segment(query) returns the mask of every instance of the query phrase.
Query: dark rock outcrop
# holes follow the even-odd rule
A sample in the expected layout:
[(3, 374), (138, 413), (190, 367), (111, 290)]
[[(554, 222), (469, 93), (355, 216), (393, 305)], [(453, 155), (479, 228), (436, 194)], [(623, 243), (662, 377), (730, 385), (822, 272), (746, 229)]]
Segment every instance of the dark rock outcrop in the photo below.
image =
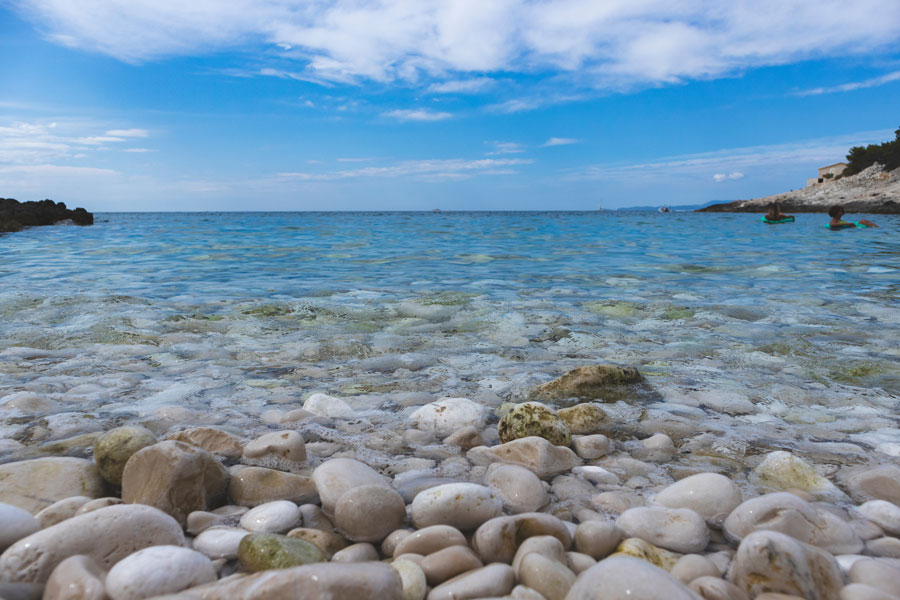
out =
[(93, 214), (80, 207), (70, 211), (63, 202), (56, 203), (49, 199), (36, 202), (20, 202), (14, 199), (0, 198), (0, 232), (11, 232), (18, 231), (24, 227), (50, 225), (63, 221), (70, 220), (78, 225), (92, 225), (94, 221)]

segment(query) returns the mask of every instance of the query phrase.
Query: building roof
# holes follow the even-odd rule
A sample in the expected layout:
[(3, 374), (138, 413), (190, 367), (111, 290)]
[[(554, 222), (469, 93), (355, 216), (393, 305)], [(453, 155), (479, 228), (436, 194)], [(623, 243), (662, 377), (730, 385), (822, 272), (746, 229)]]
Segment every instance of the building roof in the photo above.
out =
[(849, 166), (848, 163), (844, 162), (839, 162), (832, 164), (828, 165), (818, 168), (820, 169), (824, 169), (836, 166), (844, 165), (845, 166)]

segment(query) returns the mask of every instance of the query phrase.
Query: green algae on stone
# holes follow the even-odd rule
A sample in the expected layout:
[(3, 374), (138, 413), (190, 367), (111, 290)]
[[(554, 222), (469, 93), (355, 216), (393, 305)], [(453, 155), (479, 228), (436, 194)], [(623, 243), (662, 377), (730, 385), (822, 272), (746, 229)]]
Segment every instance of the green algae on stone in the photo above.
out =
[(613, 365), (601, 364), (581, 367), (575, 369), (554, 380), (539, 386), (532, 391), (532, 397), (543, 399), (562, 399), (574, 397), (586, 399), (604, 399), (604, 393), (615, 387), (634, 384), (643, 381), (643, 377), (635, 367), (624, 367)]
[(560, 409), (557, 413), (560, 418), (566, 423), (571, 433), (578, 435), (586, 435), (600, 433), (610, 425), (610, 418), (597, 403), (582, 403), (571, 407)]
[(157, 443), (157, 439), (148, 429), (138, 426), (125, 426), (113, 429), (106, 433), (97, 442), (93, 449), (94, 458), (103, 479), (112, 484), (118, 486), (122, 484), (122, 475), (126, 464), (133, 454), (146, 447)]
[(238, 559), (244, 571), (253, 572), (286, 568), (327, 561), (327, 556), (320, 548), (308, 541), (270, 533), (254, 533), (244, 537), (240, 542), (238, 549)]
[(503, 416), (498, 425), (498, 431), (501, 443), (532, 436), (541, 437), (558, 446), (569, 446), (571, 442), (570, 431), (564, 420), (552, 410), (543, 404), (536, 402), (525, 402), (514, 406)]
[(634, 316), (637, 311), (637, 307), (634, 303), (623, 301), (606, 301), (602, 302), (592, 302), (584, 304), (584, 308), (592, 313), (599, 314), (609, 317), (619, 318), (630, 317)]
[(669, 572), (682, 555), (658, 547), (640, 538), (628, 538), (622, 541), (611, 556), (630, 556), (643, 560)]

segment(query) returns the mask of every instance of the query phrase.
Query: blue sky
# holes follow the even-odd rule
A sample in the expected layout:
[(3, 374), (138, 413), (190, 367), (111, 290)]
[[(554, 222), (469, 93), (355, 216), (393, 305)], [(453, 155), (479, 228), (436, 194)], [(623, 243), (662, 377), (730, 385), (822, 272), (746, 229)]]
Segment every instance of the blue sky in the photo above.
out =
[(563, 0), (453, 0), (307, 1), (285, 0), (0, 0), (0, 196), (29, 200), (49, 198), (97, 211), (158, 210), (274, 210), (593, 209), (758, 197), (803, 186), (816, 167), (842, 160), (849, 146), (886, 141), (900, 124), (900, 3), (895, 0)]

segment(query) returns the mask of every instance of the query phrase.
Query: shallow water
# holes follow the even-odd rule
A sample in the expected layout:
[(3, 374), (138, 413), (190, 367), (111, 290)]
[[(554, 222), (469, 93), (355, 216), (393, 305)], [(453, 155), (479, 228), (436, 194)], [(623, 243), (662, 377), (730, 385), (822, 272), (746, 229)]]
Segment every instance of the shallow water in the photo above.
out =
[(16, 392), (33, 391), (54, 403), (35, 415), (0, 406), (0, 461), (13, 460), (51, 442), (129, 422), (142, 422), (158, 432), (188, 424), (216, 423), (250, 435), (275, 417), (266, 411), (295, 409), (311, 391), (344, 397), (375, 430), (399, 431), (410, 407), (445, 396), (466, 396), (492, 406), (523, 399), (532, 387), (579, 365), (606, 362), (638, 365), (653, 390), (610, 406), (611, 413), (636, 432), (669, 431), (679, 442), (683, 453), (742, 464), (744, 460), (774, 448), (787, 448), (832, 464), (886, 460), (900, 454), (897, 406), (900, 392), (900, 249), (898, 216), (874, 216), (883, 228), (835, 232), (825, 231), (823, 215), (801, 215), (797, 223), (767, 227), (754, 214), (596, 213), (302, 213), (100, 214), (94, 227), (43, 227), (0, 237), (0, 398)]

